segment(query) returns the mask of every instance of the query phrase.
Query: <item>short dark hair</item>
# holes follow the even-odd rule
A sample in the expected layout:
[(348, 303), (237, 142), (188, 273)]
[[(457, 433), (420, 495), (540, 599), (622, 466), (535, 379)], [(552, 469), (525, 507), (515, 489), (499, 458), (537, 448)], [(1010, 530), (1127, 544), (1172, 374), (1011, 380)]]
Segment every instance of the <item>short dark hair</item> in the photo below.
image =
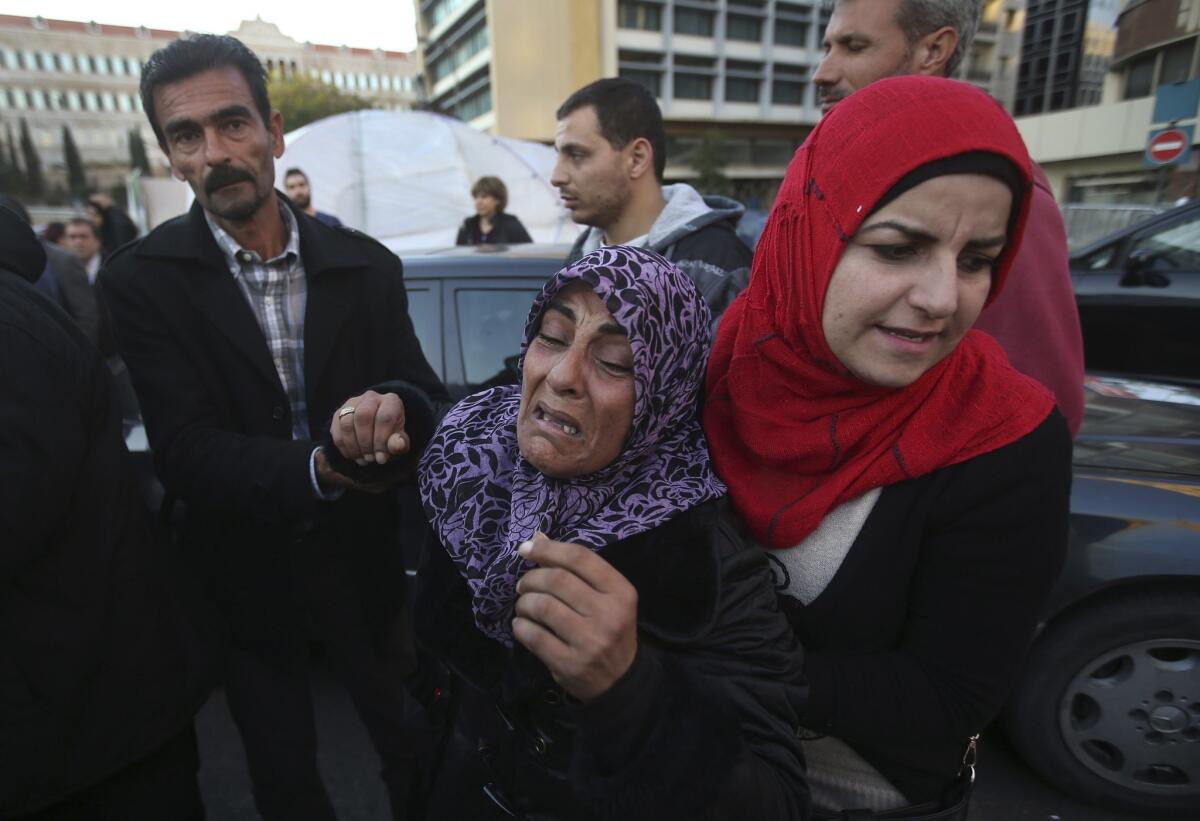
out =
[(140, 83), (140, 93), (142, 104), (160, 146), (166, 151), (165, 136), (156, 118), (154, 92), (161, 86), (180, 81), (211, 70), (229, 67), (238, 69), (245, 78), (264, 124), (269, 123), (271, 108), (267, 87), (267, 73), (262, 63), (254, 53), (236, 38), (226, 35), (194, 34), (174, 41), (153, 53), (145, 63)]
[(298, 175), (304, 177), (305, 181), (308, 182), (308, 178), (305, 172), (297, 167), (291, 167), (286, 170), (282, 178), (286, 181), (287, 178), (294, 175)]
[(86, 217), (75, 217), (67, 221), (67, 227), (79, 225), (86, 226), (97, 240), (101, 239), (99, 231), (94, 223)]
[(624, 78), (606, 78), (594, 82), (574, 92), (557, 110), (556, 119), (561, 120), (578, 109), (591, 106), (595, 111), (601, 134), (614, 149), (621, 150), (633, 140), (644, 137), (651, 145), (656, 177), (659, 182), (663, 181), (666, 159), (665, 134), (661, 111), (653, 94), (644, 85)]
[(493, 176), (485, 176), (478, 179), (471, 188), (471, 196), (489, 195), (497, 200), (497, 213), (502, 213), (507, 205), (507, 188), (500, 178)]

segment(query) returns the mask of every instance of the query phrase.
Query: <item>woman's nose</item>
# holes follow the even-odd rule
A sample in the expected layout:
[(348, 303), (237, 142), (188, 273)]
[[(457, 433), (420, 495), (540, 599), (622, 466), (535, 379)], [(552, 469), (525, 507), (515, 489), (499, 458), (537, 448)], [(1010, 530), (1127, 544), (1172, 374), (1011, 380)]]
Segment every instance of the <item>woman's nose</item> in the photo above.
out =
[(909, 302), (916, 308), (931, 317), (938, 318), (950, 316), (957, 310), (958, 290), (958, 263), (956, 255), (934, 255), (929, 267), (910, 291)]

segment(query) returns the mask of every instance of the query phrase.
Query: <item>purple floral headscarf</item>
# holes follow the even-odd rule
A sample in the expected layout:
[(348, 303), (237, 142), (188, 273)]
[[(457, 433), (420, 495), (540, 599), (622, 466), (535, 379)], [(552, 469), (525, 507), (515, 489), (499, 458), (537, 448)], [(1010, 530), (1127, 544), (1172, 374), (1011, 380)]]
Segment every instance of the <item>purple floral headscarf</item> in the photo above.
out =
[(588, 284), (628, 334), (634, 361), (635, 401), (633, 421), (625, 448), (613, 463), (591, 475), (569, 479), (548, 478), (527, 462), (519, 452), (516, 429), (521, 387), (498, 387), (464, 399), (444, 418), (420, 462), (419, 485), (426, 516), (471, 590), (476, 623), (484, 634), (510, 646), (516, 581), (530, 566), (515, 549), (540, 530), (553, 539), (598, 548), (654, 528), (698, 504), (725, 495), (726, 489), (713, 471), (698, 415), (697, 402), (709, 349), (711, 313), (689, 278), (661, 256), (643, 249), (615, 246), (599, 249), (561, 271), (545, 285), (531, 309), (522, 346), (523, 355), (540, 326), (544, 311), (557, 292), (578, 279)]

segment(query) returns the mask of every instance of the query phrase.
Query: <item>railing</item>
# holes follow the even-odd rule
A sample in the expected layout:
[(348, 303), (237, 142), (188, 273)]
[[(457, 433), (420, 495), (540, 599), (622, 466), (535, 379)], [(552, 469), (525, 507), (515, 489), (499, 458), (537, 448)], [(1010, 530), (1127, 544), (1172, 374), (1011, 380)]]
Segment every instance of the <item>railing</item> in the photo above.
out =
[(1114, 232), (1147, 219), (1165, 209), (1148, 205), (1076, 204), (1062, 205), (1062, 210), (1070, 248), (1076, 248)]

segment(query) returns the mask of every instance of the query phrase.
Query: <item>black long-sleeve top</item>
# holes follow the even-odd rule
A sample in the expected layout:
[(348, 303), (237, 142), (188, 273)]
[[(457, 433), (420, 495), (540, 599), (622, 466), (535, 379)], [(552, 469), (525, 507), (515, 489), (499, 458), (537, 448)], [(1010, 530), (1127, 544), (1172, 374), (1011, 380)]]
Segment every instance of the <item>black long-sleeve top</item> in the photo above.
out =
[(981, 731), (1000, 709), (1019, 673), (1020, 663), (1065, 556), (1067, 542), (1071, 440), (1064, 418), (1056, 411), (1034, 431), (1007, 447), (884, 489), (837, 572), (823, 592), (808, 605), (784, 596), (784, 608), (806, 651), (805, 671), (811, 691), (801, 719), (807, 729), (846, 741), (914, 803), (935, 799), (958, 772), (968, 737)]

